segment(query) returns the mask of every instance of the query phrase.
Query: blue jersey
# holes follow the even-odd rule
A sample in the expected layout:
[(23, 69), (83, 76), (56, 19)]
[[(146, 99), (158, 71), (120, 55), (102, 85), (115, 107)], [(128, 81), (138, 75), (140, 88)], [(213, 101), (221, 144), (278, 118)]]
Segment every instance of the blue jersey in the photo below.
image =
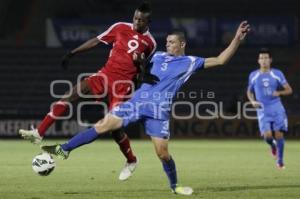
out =
[(182, 85), (185, 83), (194, 72), (204, 67), (204, 59), (199, 57), (191, 56), (172, 56), (164, 52), (156, 52), (151, 61), (153, 65), (151, 70), (151, 74), (156, 75), (160, 80), (157, 84), (153, 85), (147, 84), (143, 84), (140, 89), (137, 90), (131, 99), (115, 107), (111, 112), (113, 114), (123, 119), (122, 125), (125, 127), (129, 124), (138, 120), (142, 120), (145, 126), (146, 132), (150, 137), (157, 137), (165, 139), (169, 138), (170, 133), (169, 128), (169, 122), (171, 109), (171, 105), (173, 98)]
[(204, 58), (192, 56), (172, 56), (164, 52), (156, 52), (153, 56), (150, 62), (153, 64), (151, 71), (151, 74), (156, 75), (160, 80), (157, 84), (153, 85), (147, 84), (143, 84), (140, 89), (135, 92), (133, 99), (145, 102), (149, 102), (161, 105), (165, 110), (170, 109), (172, 101), (177, 92), (181, 87), (189, 78), (192, 74), (198, 70), (202, 69), (204, 64)]
[(271, 105), (277, 103), (281, 103), (280, 97), (276, 96), (273, 96), (274, 91), (276, 91), (281, 87), (288, 83), (284, 75), (280, 70), (272, 68), (269, 72), (264, 72), (263, 74), (260, 70), (256, 70), (251, 73), (249, 77), (248, 90), (249, 90), (254, 93), (257, 101), (261, 103), (265, 106)]

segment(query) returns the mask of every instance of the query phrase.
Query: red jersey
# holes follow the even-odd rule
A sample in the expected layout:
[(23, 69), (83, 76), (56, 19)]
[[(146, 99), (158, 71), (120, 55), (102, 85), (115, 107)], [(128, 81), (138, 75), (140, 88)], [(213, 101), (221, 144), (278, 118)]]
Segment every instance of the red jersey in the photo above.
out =
[(112, 44), (113, 46), (110, 52), (110, 55), (105, 65), (100, 71), (106, 74), (113, 79), (118, 80), (132, 80), (137, 73), (137, 68), (133, 62), (133, 53), (135, 52), (139, 54), (144, 53), (146, 58), (150, 56), (154, 52), (156, 48), (156, 43), (152, 35), (147, 31), (142, 34), (135, 31), (132, 23), (126, 23), (121, 22), (113, 24), (109, 29), (96, 37), (101, 41), (106, 44)]

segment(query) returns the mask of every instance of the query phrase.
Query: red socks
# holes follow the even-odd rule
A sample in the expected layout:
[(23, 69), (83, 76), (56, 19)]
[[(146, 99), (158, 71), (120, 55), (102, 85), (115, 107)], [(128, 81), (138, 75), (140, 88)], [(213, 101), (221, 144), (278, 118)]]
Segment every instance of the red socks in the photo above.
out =
[(133, 153), (130, 145), (130, 142), (127, 135), (125, 134), (124, 133), (124, 137), (118, 142), (120, 149), (124, 155), (127, 159), (128, 164), (129, 163), (136, 162), (136, 158)]
[(40, 124), (38, 128), (38, 132), (42, 138), (45, 134), (45, 133), (49, 127), (53, 124), (56, 118), (62, 115), (66, 112), (67, 108), (68, 107), (66, 103), (62, 101), (57, 101), (52, 107), (51, 111), (48, 113)]

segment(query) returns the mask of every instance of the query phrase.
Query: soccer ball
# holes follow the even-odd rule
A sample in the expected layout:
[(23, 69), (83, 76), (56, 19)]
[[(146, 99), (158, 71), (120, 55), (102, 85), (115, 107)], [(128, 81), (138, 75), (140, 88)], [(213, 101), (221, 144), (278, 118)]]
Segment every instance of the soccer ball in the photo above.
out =
[(36, 173), (41, 176), (46, 176), (50, 174), (54, 169), (56, 165), (55, 166), (55, 162), (51, 155), (47, 153), (41, 153), (34, 157), (32, 163), (32, 167), (35, 173)]

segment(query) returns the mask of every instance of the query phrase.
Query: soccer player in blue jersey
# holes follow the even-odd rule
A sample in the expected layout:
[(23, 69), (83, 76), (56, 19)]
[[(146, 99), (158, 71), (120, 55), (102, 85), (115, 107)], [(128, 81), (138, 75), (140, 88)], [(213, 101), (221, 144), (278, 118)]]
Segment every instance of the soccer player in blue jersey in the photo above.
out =
[[(288, 123), (286, 113), (279, 96), (283, 96), (292, 94), (292, 89), (288, 83), (284, 75), (279, 69), (271, 68), (272, 58), (270, 51), (266, 48), (262, 48), (259, 53), (258, 57), (258, 61), (260, 68), (250, 73), (247, 94), (249, 100), (256, 109), (257, 107), (257, 114), (260, 132), (263, 137), (268, 145), (270, 145), (272, 154), (277, 160), (276, 164), (278, 169), (285, 169), (283, 158), (284, 150), (284, 134), (288, 129)], [(273, 138), (272, 131), (274, 131), (275, 139)]]
[(183, 187), (178, 185), (177, 180), (176, 168), (174, 160), (169, 153), (168, 148), (168, 140), (170, 135), (169, 126), (169, 122), (171, 111), (172, 100), (178, 90), (189, 78), (192, 74), (200, 70), (220, 65), (227, 63), (236, 51), (239, 45), (250, 29), (249, 24), (245, 21), (239, 25), (234, 38), (226, 49), (217, 57), (204, 58), (193, 56), (185, 56), (186, 41), (183, 32), (174, 32), (168, 35), (166, 43), (167, 52), (156, 52), (153, 56), (151, 61), (152, 65), (151, 74), (159, 77), (160, 81), (156, 84), (152, 85), (144, 83), (135, 93), (133, 97), (128, 101), (117, 106), (101, 120), (96, 123), (93, 127), (84, 132), (78, 134), (64, 144), (60, 145), (46, 146), (42, 146), (42, 150), (61, 157), (65, 159), (69, 156), (70, 151), (82, 145), (87, 144), (97, 139), (98, 135), (106, 132), (124, 127), (133, 122), (142, 121), (146, 130), (146, 134), (151, 137), (157, 155), (161, 161), (165, 172), (169, 180), (171, 190), (176, 194), (191, 195), (194, 189), (188, 187)]

